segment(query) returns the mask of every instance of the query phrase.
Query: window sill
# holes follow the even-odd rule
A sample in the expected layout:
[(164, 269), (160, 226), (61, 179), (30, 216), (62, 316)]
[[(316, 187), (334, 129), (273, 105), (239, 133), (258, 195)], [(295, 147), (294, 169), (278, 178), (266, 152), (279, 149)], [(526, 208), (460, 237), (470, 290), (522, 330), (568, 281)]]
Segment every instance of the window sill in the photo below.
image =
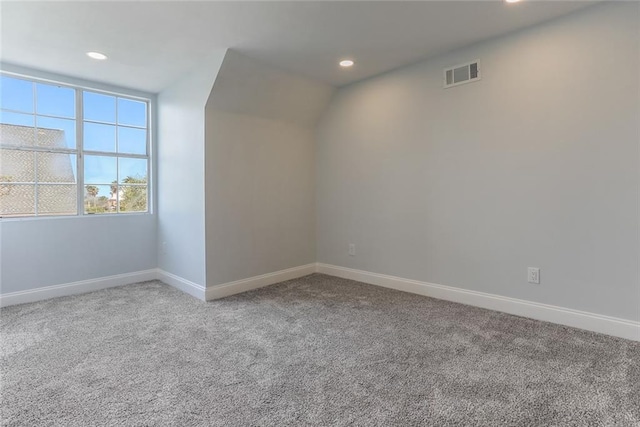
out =
[(151, 212), (131, 212), (133, 213), (119, 214), (115, 213), (111, 214), (95, 214), (73, 215), (61, 215), (26, 217), (0, 217), (0, 222), (17, 222), (30, 221), (53, 220), (69, 220), (76, 219), (74, 220), (89, 218), (108, 218), (121, 217), (125, 218), (129, 217), (150, 216), (155, 215)]

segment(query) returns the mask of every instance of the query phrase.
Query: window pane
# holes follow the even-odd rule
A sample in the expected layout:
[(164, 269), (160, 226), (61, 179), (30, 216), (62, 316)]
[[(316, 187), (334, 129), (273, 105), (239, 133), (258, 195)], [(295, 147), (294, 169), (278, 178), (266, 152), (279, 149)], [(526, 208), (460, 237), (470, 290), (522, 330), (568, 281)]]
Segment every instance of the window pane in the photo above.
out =
[(0, 183), (0, 216), (28, 216), (35, 215), (35, 185), (20, 185)]
[(5, 76), (0, 76), (0, 98), (1, 108), (34, 113), (33, 87), (33, 83), (28, 81), (13, 78)]
[(0, 144), (7, 145), (25, 147), (30, 147), (35, 146), (35, 128), (31, 126), (23, 126), (4, 124), (0, 124)]
[(118, 98), (118, 124), (135, 126), (146, 127), (146, 103), (122, 98)]
[(142, 154), (146, 154), (146, 129), (141, 129), (122, 127), (118, 127), (118, 152), (123, 153)]
[(86, 183), (103, 184), (117, 183), (117, 173), (116, 158), (114, 157), (98, 156), (84, 156), (84, 180)]
[(65, 183), (76, 183), (76, 155), (57, 153), (48, 153), (40, 152), (36, 154), (37, 164), (37, 179), (38, 183), (48, 182)]
[(42, 147), (53, 148), (63, 148), (76, 149), (76, 124), (75, 120), (63, 119), (37, 116), (36, 122), (38, 127), (37, 136), (38, 145)]
[(36, 86), (37, 104), (36, 109), (38, 114), (75, 118), (75, 90), (70, 88), (37, 83)]
[(122, 184), (147, 184), (147, 159), (119, 158), (119, 182)]
[(116, 148), (116, 127), (112, 125), (106, 125), (84, 122), (84, 137), (83, 141), (84, 145), (84, 150), (92, 151), (115, 152)]
[(42, 184), (37, 185), (38, 203), (38, 215), (75, 215), (77, 212), (77, 192), (75, 184), (52, 185)]
[(35, 182), (35, 153), (31, 151), (1, 149), (0, 152), (0, 183), (31, 183)]
[(0, 111), (0, 123), (7, 124), (26, 126), (30, 127), (34, 127), (34, 116), (26, 114), (16, 113), (5, 111)]
[(85, 187), (84, 204), (84, 209), (85, 213), (92, 214), (110, 213), (116, 211), (117, 200), (116, 197), (116, 186), (100, 185), (87, 184)]
[(147, 211), (147, 186), (125, 186), (119, 186), (120, 196), (120, 201), (119, 208), (120, 212), (143, 212)]
[(87, 120), (115, 123), (116, 115), (116, 97), (107, 95), (84, 91), (83, 94), (83, 103), (84, 119)]

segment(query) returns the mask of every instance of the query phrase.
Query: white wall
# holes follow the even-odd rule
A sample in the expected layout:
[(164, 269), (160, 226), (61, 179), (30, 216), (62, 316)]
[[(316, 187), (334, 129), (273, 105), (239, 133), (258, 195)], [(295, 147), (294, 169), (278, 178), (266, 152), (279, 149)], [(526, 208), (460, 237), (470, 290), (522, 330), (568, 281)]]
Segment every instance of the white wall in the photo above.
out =
[[(639, 4), (615, 3), (595, 6), (537, 27), (451, 53), (344, 88), (337, 93), (317, 132), (317, 249), (319, 262), (539, 302), (632, 320), (640, 320), (640, 292), (638, 272), (639, 94)], [(482, 64), (482, 81), (449, 89), (442, 89), (442, 68), (479, 58)], [(541, 267), (541, 285), (526, 284), (528, 266)], [(348, 243), (356, 243), (357, 255), (351, 258), (347, 253)]]
[(282, 122), (218, 111), (207, 111), (207, 134), (219, 142), (207, 147), (207, 270), (209, 287), (315, 262), (314, 140), (312, 130), (289, 125)]
[(204, 287), (206, 282), (205, 265), (205, 202), (204, 153), (205, 106), (225, 54), (224, 49), (213, 53), (194, 70), (160, 93), (158, 97), (158, 226), (158, 268)]
[(127, 216), (91, 216), (76, 218), (52, 218), (17, 220), (4, 220), (0, 223), (1, 271), (1, 286), (0, 290), (2, 294), (35, 289), (47, 286), (57, 285), (152, 269), (156, 267), (155, 215), (134, 214)]
[[(64, 217), (49, 217), (22, 219), (0, 219), (0, 293), (4, 294), (35, 289), (47, 286), (66, 284), (74, 282), (148, 270), (156, 267), (156, 214), (147, 214)], [(154, 95), (137, 91), (6, 64), (2, 64), (2, 70), (53, 81), (154, 99)], [(152, 174), (156, 164), (152, 164)]]
[(318, 118), (328, 103), (333, 92), (333, 87), (288, 73), (230, 50), (226, 56), (208, 102), (206, 112), (206, 192), (207, 286), (213, 286), (300, 266), (315, 262), (315, 207), (314, 128)]

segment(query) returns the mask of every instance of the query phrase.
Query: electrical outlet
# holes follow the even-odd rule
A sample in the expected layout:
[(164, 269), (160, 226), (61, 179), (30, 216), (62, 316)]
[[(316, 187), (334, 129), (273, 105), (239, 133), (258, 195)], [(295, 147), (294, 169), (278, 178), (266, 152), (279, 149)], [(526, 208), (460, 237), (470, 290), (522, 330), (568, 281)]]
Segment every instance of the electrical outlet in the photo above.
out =
[(167, 242), (162, 242), (161, 247), (161, 252), (162, 254), (166, 254), (167, 252)]
[(355, 256), (356, 254), (356, 249), (355, 244), (349, 244), (348, 251), (349, 256)]
[(540, 282), (540, 270), (539, 268), (529, 267), (528, 270), (528, 283), (537, 284), (541, 283)]

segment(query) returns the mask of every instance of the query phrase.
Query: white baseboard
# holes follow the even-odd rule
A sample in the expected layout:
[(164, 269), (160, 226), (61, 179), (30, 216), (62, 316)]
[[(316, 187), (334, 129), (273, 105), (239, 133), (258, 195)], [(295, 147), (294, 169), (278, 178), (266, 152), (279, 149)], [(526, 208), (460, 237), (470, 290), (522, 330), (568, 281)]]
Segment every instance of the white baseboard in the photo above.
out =
[(318, 263), (316, 272), (407, 292), (493, 310), (596, 332), (632, 340), (640, 341), (640, 322), (628, 320), (586, 312), (544, 304), (446, 286), (374, 273), (326, 264)]
[(0, 294), (0, 307), (39, 301), (52, 298), (83, 293), (150, 280), (160, 280), (169, 285), (174, 287), (203, 301), (220, 298), (262, 287), (314, 273), (316, 269), (316, 263), (310, 264), (232, 282), (218, 286), (207, 288), (161, 269), (154, 269), (93, 279), (17, 292)]
[(518, 299), (413, 280), (320, 263), (314, 263), (306, 265), (257, 276), (207, 288), (160, 269), (153, 269), (39, 288), (30, 290), (0, 294), (0, 307), (39, 301), (52, 298), (83, 293), (145, 281), (158, 279), (201, 300), (217, 299), (304, 276), (316, 272), (398, 290), (493, 310), (610, 335), (632, 340), (640, 341), (640, 322), (623, 319)]
[(183, 278), (173, 274), (165, 271), (161, 269), (157, 269), (157, 279), (184, 292), (204, 301), (206, 288), (202, 286)]
[(231, 282), (221, 285), (206, 288), (206, 299), (210, 300), (223, 298), (232, 295), (263, 287), (284, 281), (302, 277), (316, 272), (316, 263), (306, 265), (283, 270), (249, 278)]
[(119, 286), (156, 279), (157, 275), (156, 269), (140, 271), (110, 276), (45, 287), (22, 291), (0, 294), (0, 307), (39, 301), (52, 298), (90, 292), (102, 289)]

